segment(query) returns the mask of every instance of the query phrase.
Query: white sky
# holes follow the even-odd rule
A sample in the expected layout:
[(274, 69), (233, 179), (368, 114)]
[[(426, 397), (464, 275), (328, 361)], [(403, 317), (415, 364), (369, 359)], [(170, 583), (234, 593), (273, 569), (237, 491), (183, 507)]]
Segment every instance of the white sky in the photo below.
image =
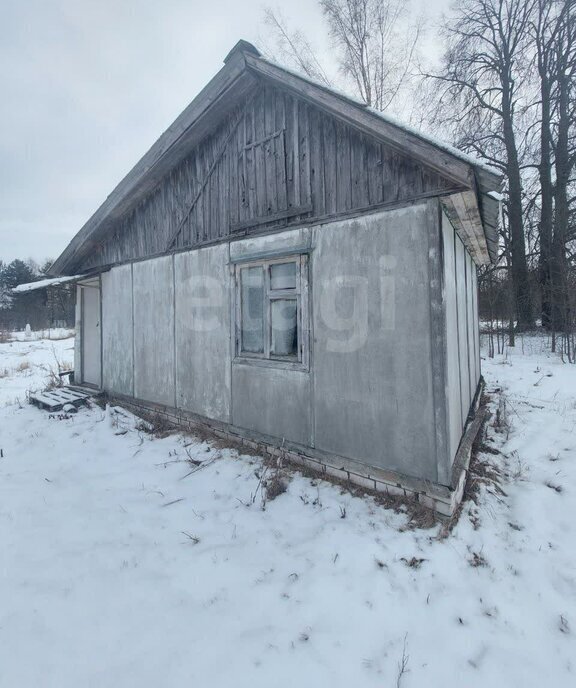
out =
[[(315, 0), (295, 0), (269, 3), (264, 0), (71, 0), (0, 0), (0, 187), (0, 260), (56, 258), (71, 238), (129, 170), (222, 65), (223, 58), (240, 37), (255, 43), (263, 36), (262, 13), (267, 3), (279, 8), (292, 24), (305, 30), (324, 55), (330, 57), (321, 15)], [(416, 0), (416, 5), (428, 13), (433, 25), (449, 0)], [(427, 41), (428, 50), (435, 50), (431, 31)]]

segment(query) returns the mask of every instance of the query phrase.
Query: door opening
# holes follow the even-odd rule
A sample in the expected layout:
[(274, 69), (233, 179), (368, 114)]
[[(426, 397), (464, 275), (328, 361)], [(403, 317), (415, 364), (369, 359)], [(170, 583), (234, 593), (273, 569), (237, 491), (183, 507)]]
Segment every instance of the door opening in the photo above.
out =
[(82, 350), (82, 382), (101, 387), (101, 350), (100, 295), (99, 281), (81, 286), (82, 304), (82, 334), (81, 338)]

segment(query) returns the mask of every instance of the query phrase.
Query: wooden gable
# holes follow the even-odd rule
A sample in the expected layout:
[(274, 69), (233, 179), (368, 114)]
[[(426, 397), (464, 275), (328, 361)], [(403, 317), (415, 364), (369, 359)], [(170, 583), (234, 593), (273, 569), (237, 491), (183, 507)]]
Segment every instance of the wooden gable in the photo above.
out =
[(261, 81), (223, 121), (176, 165), (148, 195), (119, 219), (93, 244), (86, 258), (75, 266), (79, 269), (93, 268), (216, 242), (232, 237), (321, 221), (384, 207), (389, 204), (458, 191), (462, 188), (441, 174), (290, 92)]

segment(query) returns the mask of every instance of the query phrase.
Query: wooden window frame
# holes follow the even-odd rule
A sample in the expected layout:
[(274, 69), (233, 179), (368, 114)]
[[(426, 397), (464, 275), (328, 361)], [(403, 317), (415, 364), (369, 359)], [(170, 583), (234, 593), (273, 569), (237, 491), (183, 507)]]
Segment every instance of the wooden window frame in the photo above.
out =
[[(250, 364), (258, 366), (280, 368), (303, 371), (309, 371), (309, 296), (308, 273), (308, 254), (289, 254), (272, 258), (251, 259), (234, 264), (234, 300), (235, 322), (234, 345), (234, 362)], [(262, 353), (245, 352), (241, 350), (242, 321), (241, 270), (254, 267), (261, 267), (264, 275), (264, 344)], [(295, 300), (297, 305), (297, 324), (298, 340), (296, 356), (280, 356), (271, 353), (272, 331), (271, 306), (273, 301), (284, 299)], [(271, 266), (284, 263), (296, 263), (296, 287), (288, 289), (271, 289)]]

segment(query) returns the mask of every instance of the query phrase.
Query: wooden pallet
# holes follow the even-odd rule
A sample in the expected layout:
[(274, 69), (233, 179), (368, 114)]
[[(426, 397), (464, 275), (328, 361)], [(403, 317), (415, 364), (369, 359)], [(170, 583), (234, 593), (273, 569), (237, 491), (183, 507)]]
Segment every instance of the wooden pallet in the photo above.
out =
[(65, 406), (70, 405), (77, 407), (86, 404), (88, 399), (97, 395), (101, 392), (83, 389), (76, 387), (65, 386), (48, 391), (31, 394), (29, 398), (30, 403), (48, 411), (54, 412), (62, 410)]

